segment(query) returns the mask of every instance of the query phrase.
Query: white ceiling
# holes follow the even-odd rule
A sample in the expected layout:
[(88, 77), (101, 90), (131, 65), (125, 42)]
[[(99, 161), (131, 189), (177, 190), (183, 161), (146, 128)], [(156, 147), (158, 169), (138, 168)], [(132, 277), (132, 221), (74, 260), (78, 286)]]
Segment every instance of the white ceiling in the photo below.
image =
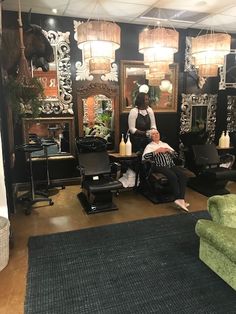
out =
[[(236, 4), (235, 0), (161, 0), (97, 0), (55, 0), (51, 1), (47, 0), (21, 0), (21, 8), (23, 12), (28, 12), (32, 7), (32, 13), (53, 14), (51, 10), (55, 7), (58, 11), (57, 15), (73, 17), (77, 19), (80, 18), (101, 19), (129, 23), (148, 25), (153, 25), (157, 22), (158, 18), (162, 20), (162, 26), (170, 26), (178, 28), (188, 28), (213, 29), (216, 31), (220, 31), (232, 33), (236, 33)], [(18, 0), (6, 0), (2, 2), (3, 10), (18, 11)], [(151, 9), (153, 18), (142, 18), (142, 15), (146, 15)]]

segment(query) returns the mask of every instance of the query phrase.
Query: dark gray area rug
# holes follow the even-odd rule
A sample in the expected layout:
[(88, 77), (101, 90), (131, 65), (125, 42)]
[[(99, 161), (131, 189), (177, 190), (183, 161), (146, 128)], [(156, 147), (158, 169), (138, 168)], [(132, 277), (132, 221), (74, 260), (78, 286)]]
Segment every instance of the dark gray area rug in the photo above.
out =
[(227, 314), (236, 312), (236, 292), (215, 274), (198, 259), (199, 239), (195, 234), (194, 227), (199, 218), (210, 218), (205, 210), (204, 212), (178, 215), (99, 227), (63, 233), (33, 237), (29, 238), (29, 267), (27, 277), (27, 287), (25, 303), (25, 314), (55, 314), (130, 313), (187, 313), (222, 313)]

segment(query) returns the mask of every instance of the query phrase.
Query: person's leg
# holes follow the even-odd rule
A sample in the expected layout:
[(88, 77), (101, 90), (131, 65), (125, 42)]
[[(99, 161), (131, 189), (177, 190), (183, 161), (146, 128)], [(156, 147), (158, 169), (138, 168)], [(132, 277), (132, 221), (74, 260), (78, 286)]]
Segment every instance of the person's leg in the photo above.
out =
[(179, 191), (178, 199), (179, 197), (179, 199), (183, 199), (185, 198), (185, 194), (187, 182), (187, 179), (185, 175), (181, 169), (181, 168), (174, 166), (176, 167), (172, 167), (171, 169), (175, 174), (178, 179)]
[(187, 212), (188, 212), (187, 206), (188, 208), (189, 204), (190, 203), (186, 203), (185, 198), (185, 193), (187, 181), (187, 179), (180, 167), (171, 167), (172, 170), (175, 174), (177, 178), (178, 182), (179, 190), (179, 194), (175, 201), (175, 204), (179, 206), (182, 209)]
[(179, 181), (177, 176), (173, 170), (172, 172), (172, 168), (162, 167), (155, 167), (155, 171), (163, 174), (167, 177), (169, 185), (170, 185), (171, 190), (173, 193), (175, 199), (179, 199), (180, 192)]
[(176, 205), (185, 211), (188, 212), (184, 198), (185, 191), (186, 185), (186, 179), (184, 175), (180, 170), (179, 168), (175, 167), (171, 168), (161, 167), (155, 167), (156, 171), (163, 174), (167, 177), (169, 183), (172, 191), (174, 195), (175, 201), (174, 201)]

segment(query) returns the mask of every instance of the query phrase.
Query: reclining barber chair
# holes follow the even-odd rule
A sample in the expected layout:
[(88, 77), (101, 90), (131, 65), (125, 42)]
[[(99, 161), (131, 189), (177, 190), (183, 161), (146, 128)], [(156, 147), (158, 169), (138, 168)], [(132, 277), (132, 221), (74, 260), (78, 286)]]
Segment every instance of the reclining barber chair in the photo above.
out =
[(165, 203), (174, 201), (174, 197), (169, 184), (167, 177), (164, 175), (155, 171), (155, 163), (149, 160), (144, 160), (143, 162), (142, 160), (141, 168), (139, 173), (140, 179), (139, 190), (142, 195), (143, 195), (152, 202), (156, 204), (161, 203)]
[(193, 153), (196, 172), (195, 171), (196, 177), (192, 178), (187, 182), (189, 187), (206, 196), (220, 195), (229, 194), (230, 192), (226, 189), (226, 185), (228, 181), (234, 181), (236, 178), (236, 170), (234, 170), (220, 166), (221, 161), (217, 150), (215, 144), (205, 144), (203, 145), (193, 145), (192, 147)]
[(195, 173), (196, 173), (196, 164), (192, 161), (194, 160), (194, 156), (192, 146), (195, 145), (203, 145), (207, 143), (209, 134), (205, 130), (201, 130), (201, 131), (192, 132), (187, 132), (180, 134), (181, 148), (181, 150), (183, 154), (184, 160), (185, 158), (184, 164), (186, 168)]
[(119, 209), (113, 202), (113, 194), (123, 187), (121, 182), (118, 181), (113, 178), (111, 172), (111, 166), (108, 154), (106, 148), (106, 140), (98, 137), (80, 137), (76, 139), (76, 144), (78, 159), (78, 166), (81, 176), (81, 185), (82, 191), (78, 195), (81, 204), (87, 213), (89, 214)]

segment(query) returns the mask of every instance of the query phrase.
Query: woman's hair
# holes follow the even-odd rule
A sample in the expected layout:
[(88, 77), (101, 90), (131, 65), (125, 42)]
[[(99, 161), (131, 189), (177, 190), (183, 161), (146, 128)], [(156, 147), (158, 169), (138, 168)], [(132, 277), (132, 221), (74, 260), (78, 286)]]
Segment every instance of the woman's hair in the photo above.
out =
[(145, 97), (147, 94), (143, 92), (142, 92), (138, 93), (138, 94), (135, 100), (135, 106), (139, 107), (144, 105), (145, 101)]

